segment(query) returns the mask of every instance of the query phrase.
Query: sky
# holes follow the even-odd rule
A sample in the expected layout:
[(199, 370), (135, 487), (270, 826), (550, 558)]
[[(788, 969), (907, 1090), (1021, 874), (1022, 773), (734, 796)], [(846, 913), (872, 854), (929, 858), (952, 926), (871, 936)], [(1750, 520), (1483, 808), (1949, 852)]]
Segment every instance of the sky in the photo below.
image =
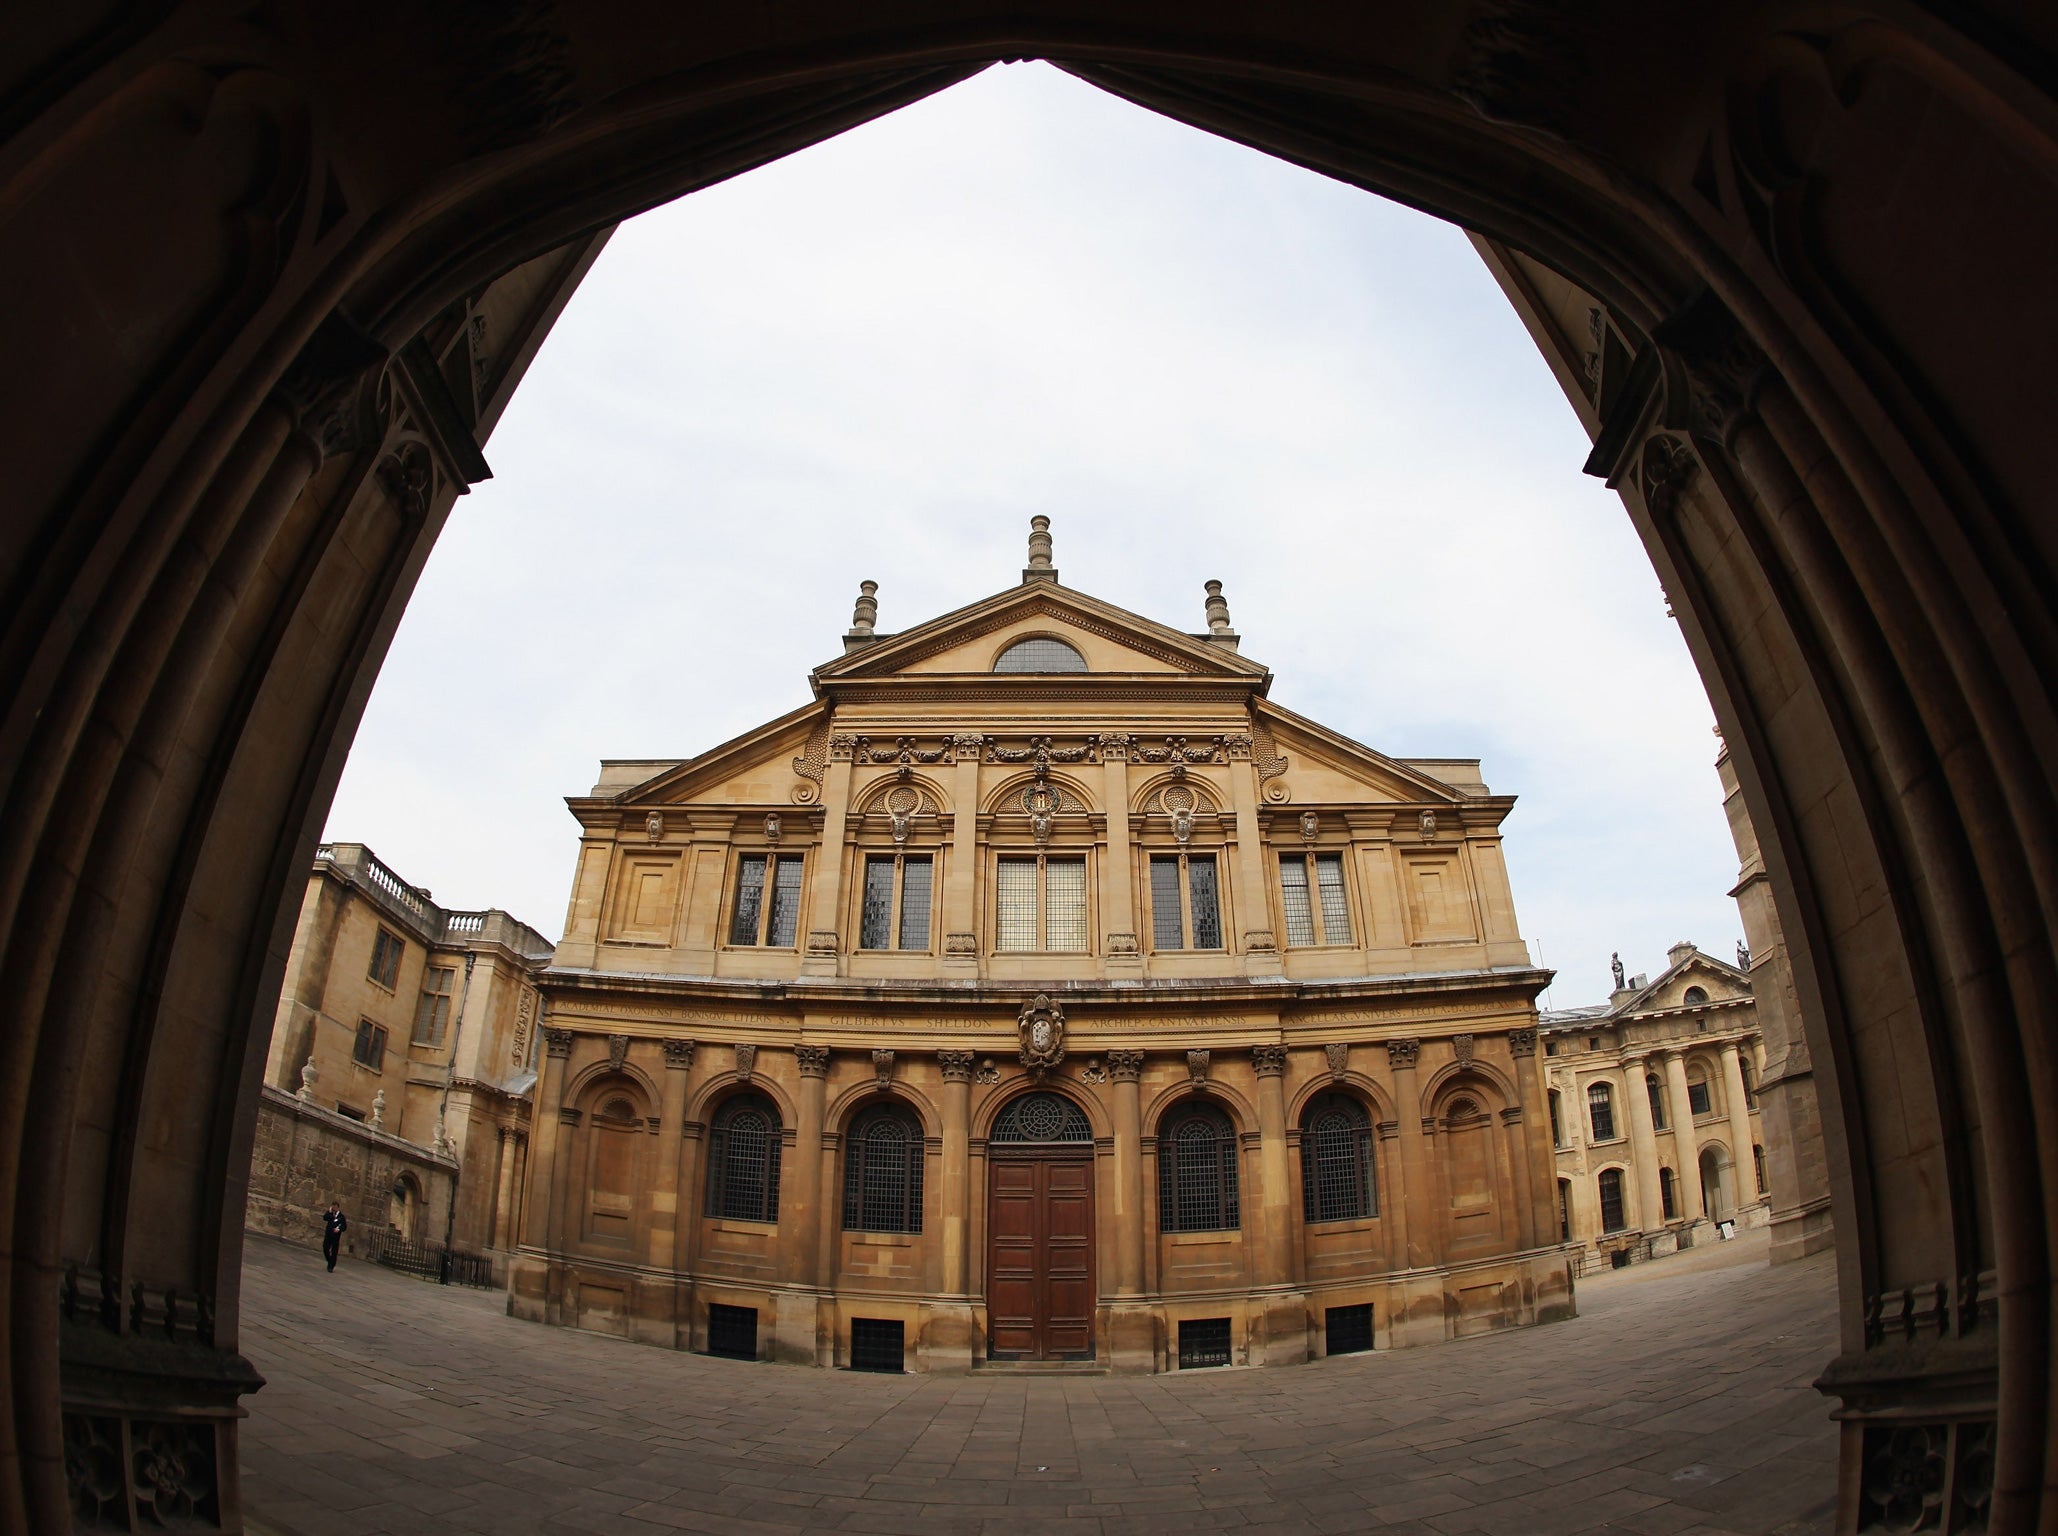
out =
[(808, 701), (807, 672), (838, 654), (860, 578), (879, 581), (880, 631), (899, 631), (1018, 582), (1032, 513), (1048, 514), (1063, 583), (1187, 631), (1205, 630), (1202, 582), (1222, 579), (1244, 653), (1273, 669), (1272, 699), (1396, 757), (1479, 757), (1491, 789), (1520, 797), (1503, 828), (1519, 923), (1537, 961), (1558, 971), (1547, 1007), (1605, 1000), (1610, 952), (1654, 975), (1681, 938), (1728, 959), (1741, 932), (1709, 704), (1643, 549), (1616, 497), (1579, 471), (1589, 446), (1549, 369), (1458, 228), (1133, 107), (1039, 63), (996, 67), (945, 93), (623, 225), (559, 320), (486, 449), (495, 475), (459, 501), (396, 635), (331, 812), (327, 837), (363, 843), (447, 907), (502, 907), (554, 938), (562, 927), (578, 832), (562, 798), (587, 791), (602, 757), (688, 757)]

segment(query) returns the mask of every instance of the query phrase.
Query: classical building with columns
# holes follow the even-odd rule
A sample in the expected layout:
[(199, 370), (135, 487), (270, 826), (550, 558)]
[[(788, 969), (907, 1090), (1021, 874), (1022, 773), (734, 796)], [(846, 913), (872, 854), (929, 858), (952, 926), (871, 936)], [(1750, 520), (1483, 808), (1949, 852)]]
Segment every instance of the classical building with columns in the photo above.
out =
[(1660, 975), (1624, 977), (1618, 956), (1615, 988), (1607, 1004), (1544, 1012), (1542, 1019), (1550, 1128), (1557, 1155), (1557, 1232), (1589, 1270), (1663, 1255), (1712, 1236), (1721, 1221), (1740, 1227), (1764, 1225), (1770, 1213), (1768, 1155), (1758, 1091), (1765, 1076), (1764, 1051), (1750, 979), (1743, 969), (1684, 943), (1673, 946)]
[(467, 1256), (466, 1274), (503, 1279), (518, 1213), (528, 1141), (540, 1005), (535, 979), (553, 952), (549, 940), (503, 910), (451, 910), (402, 877), (362, 843), (324, 843), (315, 852), (294, 931), (268, 1054), (251, 1168), (246, 1223), (255, 1229), (306, 1241), (318, 1240), (320, 1211), (339, 1199), (351, 1224), (349, 1247), (398, 1257), (396, 1243), (418, 1261), (447, 1247)]
[(1534, 999), (1546, 980), (1519, 937), (1499, 836), (1513, 798), (1490, 792), (1473, 761), (1393, 759), (1269, 702), (1270, 671), (1241, 653), (1219, 582), (1208, 582), (1203, 632), (1181, 632), (1061, 585), (1039, 517), (1019, 584), (899, 634), (879, 631), (877, 586), (866, 581), (841, 655), (811, 673), (812, 703), (690, 759), (603, 762), (599, 783), (568, 802), (582, 830), (564, 937), (540, 983), (548, 1005), (528, 1188), (509, 1296), (515, 1315), (683, 1349), (823, 1365), (954, 1370), (1016, 1365), (1143, 1372), (1403, 1345), (1569, 1316), (1574, 1297), (1559, 1239)]

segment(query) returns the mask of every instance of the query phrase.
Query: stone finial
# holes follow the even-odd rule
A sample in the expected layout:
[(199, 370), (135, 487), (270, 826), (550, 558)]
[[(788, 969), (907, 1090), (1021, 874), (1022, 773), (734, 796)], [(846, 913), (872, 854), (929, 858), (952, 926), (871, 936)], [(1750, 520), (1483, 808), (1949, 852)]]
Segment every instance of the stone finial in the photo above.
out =
[(1668, 948), (1668, 963), (1672, 965), (1680, 964), (1697, 952), (1697, 946), (1693, 941), (1681, 940)]
[(860, 581), (860, 592), (855, 602), (850, 634), (854, 636), (872, 636), (875, 632), (878, 610), (877, 597), (878, 583), (870, 580)]
[(1205, 609), (1210, 634), (1221, 635), (1233, 634), (1229, 612), (1221, 580), (1212, 580), (1205, 581), (1204, 588), (1206, 594)]
[(383, 1129), (386, 1106), (385, 1090), (381, 1088), (376, 1093), (371, 1107), (370, 1124), (373, 1129)]
[(1028, 546), (1028, 564), (1023, 573), (1023, 582), (1044, 581), (1057, 581), (1058, 573), (1053, 564), (1049, 517), (1041, 514), (1032, 517)]
[(311, 1054), (300, 1070), (300, 1085), (296, 1096), (304, 1102), (312, 1102), (315, 1085), (318, 1079), (318, 1070)]

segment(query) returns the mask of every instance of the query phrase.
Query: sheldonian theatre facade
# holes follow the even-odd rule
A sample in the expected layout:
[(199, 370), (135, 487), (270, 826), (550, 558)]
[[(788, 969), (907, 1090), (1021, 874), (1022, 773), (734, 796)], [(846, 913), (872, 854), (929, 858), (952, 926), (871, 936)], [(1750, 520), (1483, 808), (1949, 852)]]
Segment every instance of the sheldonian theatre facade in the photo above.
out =
[(1270, 1365), (1487, 1331), (1571, 1314), (1534, 1002), (1545, 981), (1519, 936), (1499, 836), (1513, 797), (1490, 793), (1474, 761), (1392, 759), (1269, 702), (1270, 671), (1242, 655), (1218, 583), (1209, 583), (1206, 632), (1185, 634), (1060, 585), (1040, 518), (1020, 584), (904, 633), (878, 632), (876, 587), (866, 582), (842, 655), (812, 673), (813, 703), (689, 760), (603, 762), (600, 783), (569, 803), (583, 830), (564, 938), (539, 983), (548, 1007), (533, 1152), (508, 1304), (516, 1315), (683, 1349), (827, 1365), (959, 1371), (1012, 1361), (1142, 1372), (1232, 1362)]

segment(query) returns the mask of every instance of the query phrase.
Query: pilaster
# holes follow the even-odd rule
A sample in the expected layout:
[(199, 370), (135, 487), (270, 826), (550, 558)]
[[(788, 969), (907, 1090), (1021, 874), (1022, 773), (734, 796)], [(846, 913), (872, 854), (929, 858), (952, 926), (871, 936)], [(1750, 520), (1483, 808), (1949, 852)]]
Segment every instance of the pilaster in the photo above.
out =
[(823, 830), (816, 858), (807, 913), (800, 971), (803, 976), (835, 976), (842, 969), (841, 899), (846, 829), (852, 782), (852, 744), (849, 736), (832, 735), (822, 792)]

